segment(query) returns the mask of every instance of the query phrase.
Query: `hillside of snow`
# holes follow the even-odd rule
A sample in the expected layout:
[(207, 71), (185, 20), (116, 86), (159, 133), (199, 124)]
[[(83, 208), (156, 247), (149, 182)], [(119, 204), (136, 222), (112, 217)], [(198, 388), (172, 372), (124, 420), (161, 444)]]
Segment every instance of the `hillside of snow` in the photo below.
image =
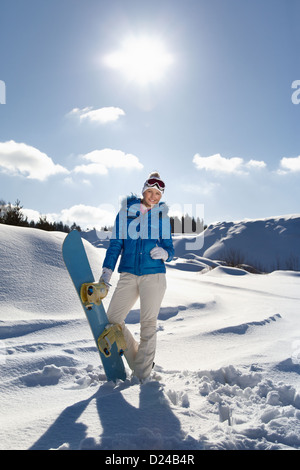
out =
[[(176, 256), (186, 258), (189, 253), (190, 258), (195, 255), (213, 260), (221, 260), (229, 263), (245, 265), (252, 267), (261, 272), (270, 272), (276, 270), (300, 270), (300, 215), (291, 215), (278, 217), (255, 220), (250, 220), (235, 222), (223, 222), (212, 224), (201, 234), (194, 237), (178, 237), (174, 240)], [(186, 247), (187, 240), (189, 244), (188, 249)]]
[[(176, 239), (177, 258), (167, 269), (168, 288), (158, 318), (156, 363), (151, 380), (142, 385), (128, 373), (128, 380), (115, 384), (107, 381), (85, 316), (62, 259), (61, 249), (65, 234), (34, 229), (0, 225), (0, 449), (126, 449), (164, 450), (257, 449), (300, 449), (300, 272), (283, 267), (268, 274), (254, 274), (242, 269), (225, 266), (220, 260), (218, 250), (238, 239), (240, 248), (245, 254), (253, 251), (254, 242), (265, 264), (268, 258), (272, 267), (292, 253), (295, 259), (299, 252), (299, 218), (294, 216), (236, 224), (217, 224), (207, 229), (202, 251), (186, 247), (187, 240)], [(99, 242), (98, 248), (85, 239), (85, 245), (96, 280), (100, 275), (105, 249)], [(126, 319), (135, 336), (139, 336), (139, 305), (138, 301)], [(119, 275), (114, 272), (111, 289), (103, 304), (107, 307)], [(243, 263), (251, 264), (253, 259), (244, 258)]]

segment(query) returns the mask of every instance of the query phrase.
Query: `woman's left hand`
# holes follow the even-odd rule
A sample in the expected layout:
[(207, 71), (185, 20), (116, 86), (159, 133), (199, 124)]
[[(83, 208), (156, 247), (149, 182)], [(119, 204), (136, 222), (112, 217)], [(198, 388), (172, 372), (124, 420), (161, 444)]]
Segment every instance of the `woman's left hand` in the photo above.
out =
[(162, 248), (163, 247), (157, 247), (157, 246), (150, 251), (150, 255), (152, 259), (161, 259), (164, 261), (166, 261), (169, 256), (167, 251)]

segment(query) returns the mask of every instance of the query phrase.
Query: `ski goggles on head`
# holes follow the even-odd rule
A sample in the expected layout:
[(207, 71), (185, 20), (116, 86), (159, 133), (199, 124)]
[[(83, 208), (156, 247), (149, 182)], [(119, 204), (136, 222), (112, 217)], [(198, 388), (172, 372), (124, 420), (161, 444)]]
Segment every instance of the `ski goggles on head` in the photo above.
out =
[(161, 179), (154, 177), (152, 177), (148, 179), (145, 184), (148, 187), (152, 187), (156, 186), (163, 192), (165, 188), (165, 184)]

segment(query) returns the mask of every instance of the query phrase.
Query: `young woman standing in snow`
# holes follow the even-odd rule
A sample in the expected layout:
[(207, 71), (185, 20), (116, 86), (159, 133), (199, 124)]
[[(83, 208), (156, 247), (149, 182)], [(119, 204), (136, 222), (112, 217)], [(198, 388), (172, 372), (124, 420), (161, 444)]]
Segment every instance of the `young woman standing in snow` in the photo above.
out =
[[(103, 265), (103, 270), (100, 280), (108, 285), (120, 253), (121, 257), (118, 270), (120, 277), (107, 312), (108, 319), (111, 324), (121, 324), (127, 347), (124, 354), (128, 363), (134, 374), (142, 381), (150, 375), (153, 365), (156, 347), (156, 332), (157, 318), (166, 288), (166, 270), (164, 262), (173, 260), (174, 252), (168, 210), (165, 203), (160, 202), (165, 186), (158, 173), (151, 173), (144, 185), (142, 192), (142, 199), (135, 196), (126, 198), (117, 216), (113, 232)], [(126, 317), (138, 298), (140, 298), (140, 343), (136, 341), (124, 323)]]

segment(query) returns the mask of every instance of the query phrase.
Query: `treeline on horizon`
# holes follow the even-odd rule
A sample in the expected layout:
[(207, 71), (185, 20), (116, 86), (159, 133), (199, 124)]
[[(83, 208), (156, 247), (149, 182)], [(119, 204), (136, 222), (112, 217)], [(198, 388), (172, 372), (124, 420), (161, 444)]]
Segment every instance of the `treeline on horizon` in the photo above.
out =
[[(67, 233), (75, 229), (82, 231), (80, 226), (75, 223), (75, 222), (70, 226), (61, 222), (52, 222), (48, 221), (46, 216), (41, 215), (37, 222), (28, 220), (28, 217), (23, 214), (21, 204), (18, 199), (14, 205), (7, 203), (3, 200), (0, 200), (0, 223), (2, 224), (26, 227), (36, 228), (47, 231), (59, 231)], [(206, 227), (204, 224), (203, 220), (198, 217), (196, 220), (187, 214), (181, 217), (170, 217), (171, 229), (172, 233), (201, 233)], [(108, 231), (112, 230), (112, 227), (103, 226), (102, 231)]]
[(33, 221), (34, 220), (29, 221), (27, 216), (24, 215), (22, 211), (22, 207), (19, 200), (16, 201), (15, 206), (2, 200), (0, 200), (0, 223), (8, 225), (27, 227), (36, 228), (47, 231), (59, 231), (63, 232), (68, 233), (74, 229), (81, 231), (81, 227), (74, 222), (71, 226), (67, 225), (62, 222), (52, 222), (48, 221), (46, 216), (41, 215), (37, 222)]

